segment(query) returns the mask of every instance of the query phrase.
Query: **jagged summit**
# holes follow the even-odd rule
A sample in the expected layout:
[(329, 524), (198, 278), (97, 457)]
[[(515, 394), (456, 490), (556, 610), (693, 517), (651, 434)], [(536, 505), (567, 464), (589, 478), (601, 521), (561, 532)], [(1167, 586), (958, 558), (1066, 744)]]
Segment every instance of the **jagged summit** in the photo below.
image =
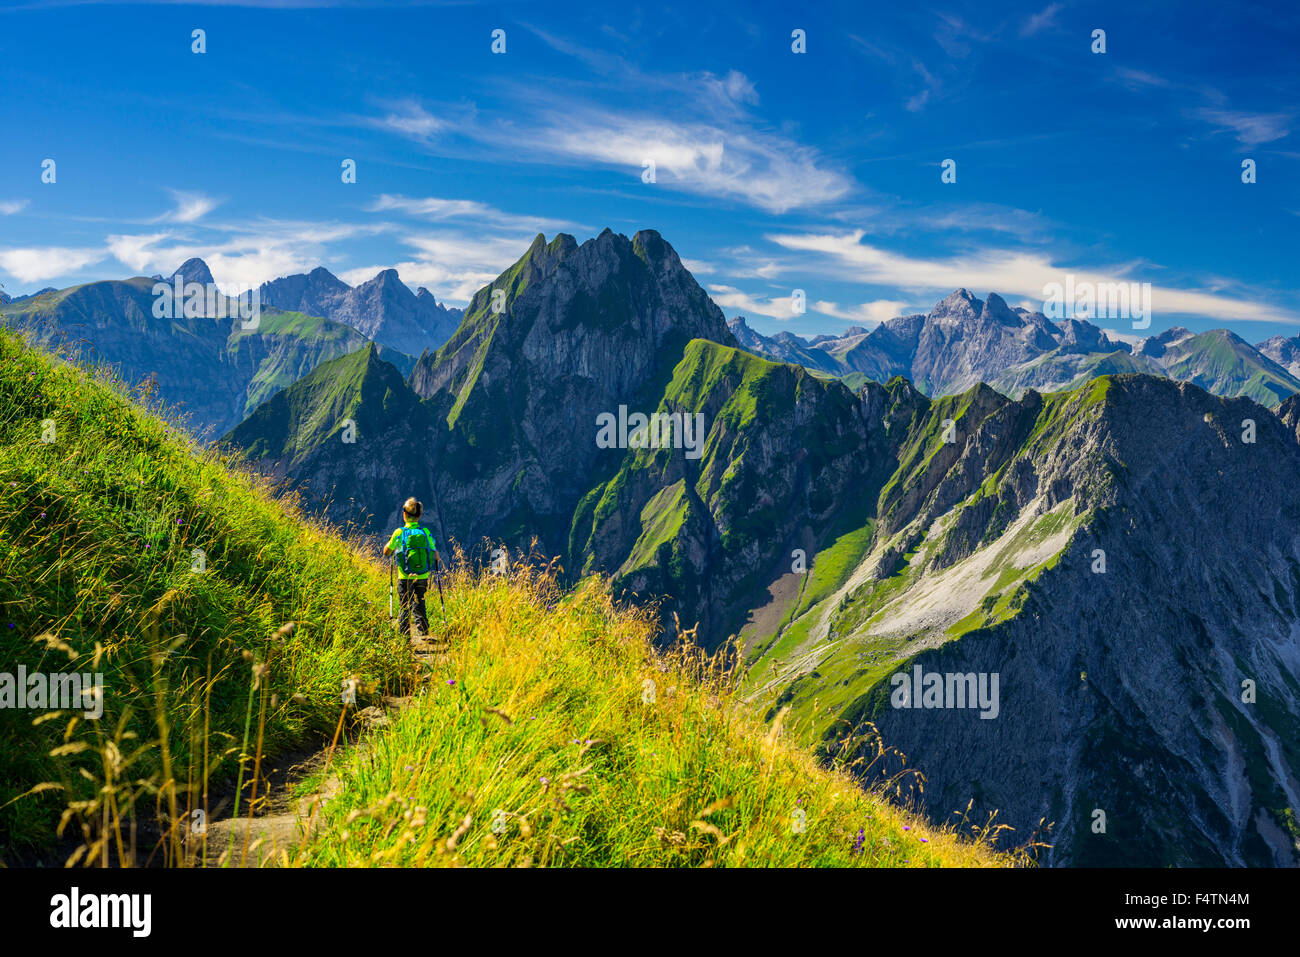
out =
[(215, 280), (206, 262), (202, 258), (195, 257), (187, 260), (170, 275), (169, 279), (173, 280), (179, 277), (186, 283), (192, 282), (207, 285), (215, 284)]

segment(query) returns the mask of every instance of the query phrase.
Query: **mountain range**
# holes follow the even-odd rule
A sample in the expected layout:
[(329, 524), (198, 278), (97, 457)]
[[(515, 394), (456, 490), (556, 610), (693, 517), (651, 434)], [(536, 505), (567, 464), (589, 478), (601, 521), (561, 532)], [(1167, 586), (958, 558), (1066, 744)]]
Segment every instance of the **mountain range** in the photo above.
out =
[(1039, 312), (1010, 306), (994, 292), (983, 300), (960, 288), (938, 303), (930, 312), (887, 320), (869, 331), (855, 325), (838, 336), (819, 336), (809, 340), (784, 331), (771, 337), (757, 333), (739, 316), (728, 323), (741, 346), (758, 355), (843, 377), (856, 386), (869, 379), (882, 383), (897, 375), (905, 377), (926, 395), (954, 395), (982, 382), (1013, 398), (1028, 390), (1051, 391), (1072, 387), (1103, 374), (1146, 373), (1192, 382), (1213, 393), (1227, 396), (1246, 395), (1271, 407), (1300, 389), (1300, 338), (1274, 337), (1253, 347), (1226, 328), (1196, 334), (1177, 326), (1129, 344), (1082, 318), (1053, 322)]
[(59, 346), (71, 356), (112, 366), (131, 385), (151, 377), (156, 385), (156, 400), (200, 435), (222, 435), (243, 420), (267, 397), (305, 376), (323, 360), (354, 352), (374, 340), (382, 356), (406, 374), (413, 368), (415, 356), (446, 341), (459, 320), (459, 311), (441, 306), (425, 288), (413, 294), (390, 269), (358, 287), (350, 287), (322, 268), (262, 284), (258, 323), (245, 330), (243, 321), (210, 313), (186, 315), (179, 309), (164, 318), (156, 314), (155, 283), (197, 283), (206, 290), (216, 286), (206, 262), (196, 258), (184, 262), (171, 276), (94, 282), (59, 290), (50, 289), (0, 302), (0, 322), (47, 347)]
[[(406, 379), (372, 347), (328, 361), (260, 406), (224, 440), (257, 466), (304, 485), (333, 517), (388, 527), (408, 493), (431, 503), (425, 517), (443, 542), (557, 555), (570, 577), (606, 572), (623, 599), (654, 604), (670, 638), (673, 613), (711, 650), (734, 637), (749, 704), (831, 755), (858, 754), (863, 774), (909, 792), (936, 820), (1005, 824), (1008, 844), (1045, 837), (1055, 864), (1296, 864), (1300, 786), (1300, 494), (1291, 478), (1300, 467), (1295, 398), (1268, 410), (1292, 374), (1231, 334), (1169, 331), (1128, 349), (1085, 322), (1059, 324), (960, 289), (929, 312), (836, 340), (779, 342), (827, 365), (765, 360), (744, 324), (728, 324), (664, 239), (649, 229), (629, 238), (606, 231), (588, 242), (539, 236), (519, 261), (474, 297), (452, 339), (421, 356)], [(984, 708), (926, 706), (921, 676), (939, 674), (999, 690)], [(898, 681), (916, 675), (917, 708), (898, 706)], [(1012, 397), (979, 381), (1014, 373)], [(853, 389), (840, 375), (850, 361), (865, 380)], [(1067, 387), (1044, 394), (1034, 384), (1069, 377)], [(1199, 382), (1242, 395), (1212, 396)]]
[(329, 319), (350, 326), (367, 338), (397, 351), (417, 356), (427, 349), (435, 349), (449, 338), (460, 322), (461, 310), (444, 306), (423, 286), (414, 293), (400, 279), (395, 269), (385, 269), (369, 280), (352, 288), (321, 266), (308, 273), (292, 275), (265, 283), (259, 288), (263, 305)]

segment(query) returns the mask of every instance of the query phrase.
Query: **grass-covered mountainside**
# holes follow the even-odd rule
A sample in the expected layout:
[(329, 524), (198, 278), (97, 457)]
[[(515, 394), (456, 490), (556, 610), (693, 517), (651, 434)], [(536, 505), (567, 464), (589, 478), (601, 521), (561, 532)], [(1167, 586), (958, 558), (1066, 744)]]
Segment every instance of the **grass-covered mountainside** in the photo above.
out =
[[(264, 306), (255, 328), (243, 329), (239, 319), (194, 317), (156, 318), (153, 278), (138, 277), (126, 280), (93, 282), (0, 305), (0, 325), (23, 333), (45, 348), (58, 348), (71, 357), (111, 366), (129, 384), (151, 378), (156, 384), (155, 401), (198, 434), (221, 435), (249, 415), (262, 401), (304, 375), (322, 361), (359, 350), (370, 340), (344, 323)], [(415, 359), (382, 345), (384, 358), (409, 373)]]
[[(1051, 825), (1055, 863), (1293, 863), (1300, 735), (1300, 674), (1291, 636), (1300, 616), (1300, 494), (1288, 478), (1300, 470), (1295, 433), (1251, 398), (1218, 399), (1195, 385), (1131, 371), (1207, 353), (1178, 334), (1154, 337), (1130, 354), (1085, 322), (1059, 323), (959, 289), (931, 311), (858, 336), (877, 372), (904, 354), (926, 375), (917, 386), (900, 375), (851, 390), (842, 379), (743, 352), (667, 243), (649, 231), (630, 239), (607, 232), (580, 246), (568, 237), (536, 241), (523, 259), (471, 302), (464, 324), (440, 352), (423, 355), (407, 386), (423, 400), (392, 399), (408, 412), (379, 421), (384, 456), (341, 470), (332, 439), (287, 464), (271, 445), (236, 442), (287, 477), (352, 497), (368, 483), (432, 494), (442, 534), (471, 548), (489, 541), (557, 556), (570, 579), (598, 572), (612, 576), (619, 596), (657, 605), (662, 626), (676, 614), (708, 651), (740, 634), (749, 706), (770, 721), (790, 706), (807, 740), (833, 755), (840, 730), (878, 725), (928, 778), (923, 797), (932, 819), (998, 812), (1021, 842)], [(920, 664), (926, 671), (1002, 677), (996, 717), (964, 708), (895, 708), (889, 694), (894, 673)], [(702, 417), (701, 444), (598, 443), (597, 417), (628, 412)], [(979, 371), (1048, 354), (1070, 389), (1009, 397), (978, 381)], [(326, 408), (329, 391), (298, 384), (282, 393), (285, 408)], [(1196, 373), (1221, 384), (1232, 363), (1196, 362)], [(375, 360), (365, 374), (391, 384), (396, 374)], [(1093, 811), (1108, 813), (1108, 830), (1094, 830)], [(941, 385), (972, 383), (945, 396)], [(1245, 701), (1243, 681), (1260, 695)], [(411, 428), (427, 412), (427, 431)]]
[[(93, 722), (72, 711), (0, 709), (0, 828), (7, 850), (49, 845), (65, 808), (74, 808), (64, 834), (105, 836), (97, 825), (138, 803), (140, 818), (157, 805), (183, 809), (203, 807), (204, 781), (227, 782), (234, 776), (251, 702), (255, 734), (269, 753), (334, 727), (343, 679), (363, 675), (371, 689), (399, 693), (407, 687), (405, 648), (385, 622), (377, 572), (372, 561), (270, 494), (131, 401), (123, 386), (27, 347), (12, 335), (0, 331), (0, 657), (5, 672), (101, 672), (103, 717)], [(254, 668), (268, 668), (254, 692)]]
[(614, 605), (608, 582), (595, 577), (569, 593), (550, 572), (516, 564), (499, 575), (458, 567), (446, 584), (449, 654), (422, 668), (383, 615), (386, 570), (355, 543), (347, 543), (139, 406), (116, 379), (68, 365), (0, 331), (0, 657), (6, 673), (97, 672), (103, 675), (102, 718), (41, 706), (0, 708), (0, 856), (26, 859), (53, 844), (61, 824), (75, 864), (187, 860), (180, 846), (190, 814), (239, 781), (245, 804), (273, 755), (337, 727), (344, 681), (358, 680), (358, 707), (389, 693), (414, 701), (389, 727), (371, 732), (359, 750), (340, 749), (330, 772), (342, 782), (306, 846), (281, 863), (376, 864), (1008, 866), (1021, 860), (931, 826), (857, 786), (843, 762), (828, 769), (735, 705), (729, 676), (690, 645), (671, 655), (655, 651), (647, 613)]
[(787, 728), (769, 728), (735, 704), (730, 675), (689, 641), (665, 655), (652, 650), (649, 616), (614, 606), (607, 581), (592, 577), (570, 593), (556, 586), (555, 576), (518, 565), (499, 575), (474, 575), (463, 569), (450, 578), (447, 609), (451, 652), (433, 668), (422, 694), (384, 732), (337, 764), (338, 795), (320, 811), (322, 826), (290, 861), (311, 866), (1004, 866), (1026, 859), (990, 853), (988, 830), (974, 844), (926, 824), (874, 793), (864, 793), (841, 760), (824, 767), (788, 743)]

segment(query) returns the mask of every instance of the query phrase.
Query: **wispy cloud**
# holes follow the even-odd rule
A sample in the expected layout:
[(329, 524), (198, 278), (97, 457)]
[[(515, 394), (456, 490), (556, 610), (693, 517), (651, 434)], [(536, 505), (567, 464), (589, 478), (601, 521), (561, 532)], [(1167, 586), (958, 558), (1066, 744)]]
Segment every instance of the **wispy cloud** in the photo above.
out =
[(434, 116), (418, 103), (410, 99), (397, 104), (387, 114), (375, 121), (376, 126), (419, 140), (426, 140), (447, 127), (446, 122)]
[[(707, 287), (711, 297), (718, 306), (734, 314), (754, 315), (783, 321), (797, 318), (803, 314), (794, 312), (795, 302), (792, 289), (791, 295), (768, 297), (757, 297), (728, 284), (711, 284)], [(873, 325), (901, 315), (906, 304), (901, 301), (881, 299), (852, 306), (841, 307), (837, 302), (822, 300), (804, 303), (806, 310), (842, 320)]]
[(235, 226), (224, 224), (211, 230), (216, 237), (209, 240), (171, 230), (145, 234), (118, 234), (107, 237), (106, 252), (138, 274), (169, 273), (188, 258), (199, 257), (207, 262), (218, 284), (242, 289), (282, 276), (306, 271), (326, 261), (329, 244), (375, 234), (392, 228), (385, 224), (363, 225), (335, 223), (263, 221)]
[(801, 314), (794, 311), (794, 300), (792, 295), (780, 297), (758, 298), (746, 293), (735, 287), (724, 284), (709, 284), (708, 290), (713, 301), (721, 308), (737, 313), (762, 316), (779, 320), (787, 320), (796, 318)]
[(174, 209), (157, 220), (181, 223), (193, 223), (201, 219), (218, 206), (221, 202), (202, 193), (169, 189), (175, 205)]
[(1225, 131), (1231, 130), (1243, 146), (1256, 146), (1284, 138), (1289, 134), (1296, 117), (1295, 113), (1250, 113), (1223, 109), (1203, 108), (1195, 112), (1197, 116)]
[(817, 312), (843, 320), (857, 322), (863, 322), (874, 325), (904, 314), (908, 303), (902, 301), (881, 299), (852, 306), (840, 307), (837, 303), (819, 300), (813, 303), (810, 308)]
[(423, 285), (436, 293), (439, 299), (464, 304), (480, 289), (495, 279), (522, 255), (532, 237), (523, 235), (491, 237), (475, 236), (456, 231), (447, 231), (435, 234), (411, 234), (403, 237), (403, 243), (414, 251), (414, 256), (383, 266), (378, 265), (347, 270), (339, 275), (346, 281), (354, 284), (370, 278), (383, 268), (395, 268), (405, 283), (416, 286)]
[(548, 125), (523, 139), (532, 149), (555, 158), (625, 169), (640, 176), (646, 162), (654, 163), (656, 184), (699, 194), (740, 200), (774, 213), (835, 201), (849, 192), (852, 183), (844, 174), (826, 167), (817, 152), (778, 135), (700, 124), (680, 123), (660, 118), (593, 111), (554, 117)]
[(1063, 3), (1051, 3), (1044, 9), (1032, 15), (1025, 20), (1020, 29), (1020, 37), (1029, 37), (1055, 25), (1056, 16), (1063, 7)]
[(13, 215), (21, 211), (29, 205), (29, 201), (25, 199), (22, 200), (0, 201), (0, 215)]
[(481, 226), (531, 234), (567, 229), (583, 229), (581, 225), (562, 219), (512, 214), (480, 201), (437, 197), (410, 197), (393, 194), (381, 194), (367, 209), (372, 212), (395, 212), (406, 216), (437, 222), (462, 220), (473, 221)]

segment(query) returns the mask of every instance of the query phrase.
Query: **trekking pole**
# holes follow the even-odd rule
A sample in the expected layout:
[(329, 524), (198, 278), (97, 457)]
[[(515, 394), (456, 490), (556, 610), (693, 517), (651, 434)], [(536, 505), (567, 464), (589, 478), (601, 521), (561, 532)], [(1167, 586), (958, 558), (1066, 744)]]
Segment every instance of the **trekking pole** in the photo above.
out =
[(390, 621), (394, 616), (394, 590), (393, 577), (394, 573), (393, 564), (390, 560), (390, 579), (389, 602), (389, 613)]
[(447, 625), (445, 609), (445, 604), (439, 571), (442, 562), (435, 558), (436, 565), (435, 566), (434, 576), (438, 589), (440, 600), (440, 605), (444, 622), (444, 629)]

